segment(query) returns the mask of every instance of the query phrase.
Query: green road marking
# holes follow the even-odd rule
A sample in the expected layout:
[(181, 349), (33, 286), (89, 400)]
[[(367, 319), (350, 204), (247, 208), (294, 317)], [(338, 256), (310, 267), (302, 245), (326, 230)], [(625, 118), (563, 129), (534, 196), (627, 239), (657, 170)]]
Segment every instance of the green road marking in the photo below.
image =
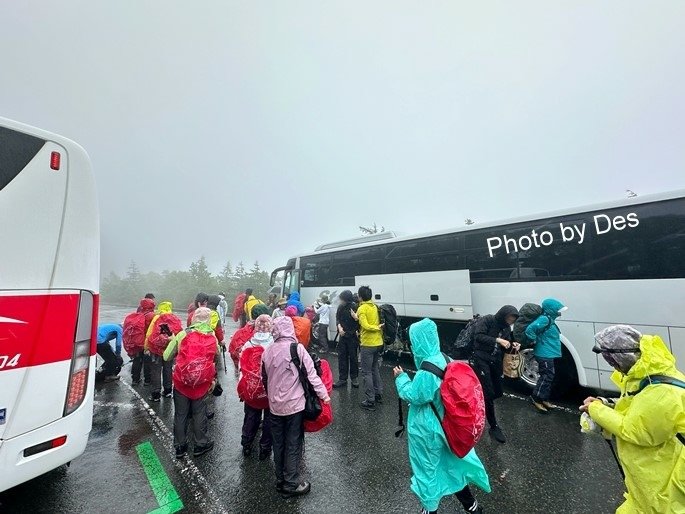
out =
[(179, 511), (184, 507), (183, 503), (165, 471), (155, 451), (150, 442), (147, 442), (137, 445), (136, 450), (153, 492), (160, 507), (152, 511), (148, 514), (172, 514)]

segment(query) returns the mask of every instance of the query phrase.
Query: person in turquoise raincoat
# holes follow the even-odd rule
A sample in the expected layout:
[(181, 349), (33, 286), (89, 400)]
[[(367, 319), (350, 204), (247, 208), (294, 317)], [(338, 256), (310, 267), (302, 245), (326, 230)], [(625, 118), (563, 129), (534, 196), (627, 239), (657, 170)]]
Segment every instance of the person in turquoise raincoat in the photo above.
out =
[(438, 510), (441, 499), (445, 496), (455, 494), (467, 512), (483, 513), (482, 508), (472, 494), (468, 484), (473, 484), (487, 492), (491, 491), (488, 475), (475, 450), (471, 450), (463, 459), (456, 456), (449, 447), (441, 425), (431, 407), (430, 402), (434, 404), (441, 417), (445, 415), (440, 393), (441, 380), (432, 373), (419, 369), (423, 361), (431, 362), (443, 370), (447, 363), (440, 351), (439, 340), (436, 323), (429, 319), (425, 319), (412, 325), (409, 330), (414, 358), (418, 371), (413, 380), (399, 367), (395, 367), (396, 385), (400, 399), (410, 403), (407, 426), (410, 465), (412, 469), (411, 489), (420, 500), (424, 513), (432, 513)]

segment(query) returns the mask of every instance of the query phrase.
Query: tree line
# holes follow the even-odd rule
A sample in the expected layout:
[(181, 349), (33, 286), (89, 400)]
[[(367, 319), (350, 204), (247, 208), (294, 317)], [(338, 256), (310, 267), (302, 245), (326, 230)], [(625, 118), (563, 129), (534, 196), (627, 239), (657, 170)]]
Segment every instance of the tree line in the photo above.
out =
[(252, 288), (256, 296), (264, 300), (268, 295), (270, 275), (261, 269), (258, 262), (255, 262), (251, 269), (247, 270), (241, 261), (234, 268), (229, 261), (218, 275), (213, 275), (208, 268), (204, 256), (189, 265), (189, 269), (184, 271), (176, 270), (170, 271), (166, 270), (160, 273), (152, 271), (145, 273), (141, 272), (135, 262), (131, 262), (125, 275), (121, 276), (114, 272), (103, 278), (101, 286), (101, 301), (106, 304), (136, 306), (141, 298), (147, 293), (155, 294), (157, 301), (172, 301), (175, 309), (185, 309), (200, 291), (212, 294), (225, 293), (231, 310), (233, 300), (238, 293), (244, 292), (246, 288)]

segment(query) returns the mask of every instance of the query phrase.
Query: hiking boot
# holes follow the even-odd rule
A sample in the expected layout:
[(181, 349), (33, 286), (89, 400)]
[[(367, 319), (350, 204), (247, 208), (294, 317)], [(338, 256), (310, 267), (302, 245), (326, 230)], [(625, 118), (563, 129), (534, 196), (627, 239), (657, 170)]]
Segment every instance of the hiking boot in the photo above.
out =
[(282, 495), (284, 498), (288, 498), (305, 495), (309, 493), (311, 489), (311, 484), (308, 482), (303, 482), (294, 489), (284, 487), (282, 491)]
[(345, 388), (347, 385), (347, 380), (339, 380), (339, 381), (334, 383), (333, 386), (333, 388)]
[(166, 398), (171, 398), (172, 396), (172, 390), (166, 390), (163, 392), (163, 396)]
[(177, 459), (181, 459), (186, 457), (187, 455), (188, 444), (185, 444), (181, 446), (177, 446), (175, 449), (175, 455)]
[(555, 408), (555, 406), (548, 401), (542, 401), (543, 406), (549, 410), (551, 410)]
[(538, 400), (531, 396), (532, 397), (529, 397), (530, 401), (533, 405), (537, 411), (543, 414), (548, 414), (549, 412), (546, 407), (545, 405)]
[(355, 379), (352, 379), (352, 387), (355, 388), (359, 388), (360, 384), (359, 385), (359, 380), (357, 378), (353, 378)]
[(271, 448), (260, 448), (259, 456), (258, 457), (259, 461), (264, 461), (269, 459), (272, 451)]
[(506, 443), (506, 438), (503, 432), (499, 426), (496, 426), (489, 429), (489, 435), (498, 442), (503, 444)]
[(110, 376), (105, 376), (104, 381), (106, 383), (107, 383), (120, 380), (120, 377), (117, 375), (108, 375)]
[(208, 445), (201, 446), (197, 446), (194, 448), (193, 455), (194, 457), (198, 457), (203, 455), (211, 451), (214, 447), (214, 442), (212, 441), (207, 444)]
[(252, 454), (253, 449), (252, 446), (244, 446), (242, 452), (243, 456), (246, 457), (250, 457)]
[(378, 394), (376, 395), (375, 396), (375, 403), (380, 404), (384, 403), (383, 402), (383, 400), (382, 395)]
[(360, 404), (363, 409), (371, 411), (375, 411), (376, 410), (374, 402), (368, 401), (369, 400), (365, 401), (364, 401)]
[(157, 396), (154, 395), (150, 396), (148, 400), (152, 402), (160, 402), (161, 398), (161, 396)]

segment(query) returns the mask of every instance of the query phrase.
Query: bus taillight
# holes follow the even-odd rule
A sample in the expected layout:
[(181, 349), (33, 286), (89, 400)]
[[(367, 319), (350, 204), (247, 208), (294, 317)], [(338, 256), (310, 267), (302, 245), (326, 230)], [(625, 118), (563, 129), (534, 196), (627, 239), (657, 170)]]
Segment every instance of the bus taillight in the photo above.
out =
[(93, 317), (96, 306), (93, 294), (87, 291), (82, 291), (80, 299), (75, 341), (73, 350), (69, 382), (63, 415), (67, 416), (76, 410), (83, 403), (88, 387), (88, 379), (93, 333)]
[(52, 153), (51, 151), (50, 166), (51, 169), (56, 171), (60, 169), (61, 159), (61, 155), (59, 152), (53, 151)]

